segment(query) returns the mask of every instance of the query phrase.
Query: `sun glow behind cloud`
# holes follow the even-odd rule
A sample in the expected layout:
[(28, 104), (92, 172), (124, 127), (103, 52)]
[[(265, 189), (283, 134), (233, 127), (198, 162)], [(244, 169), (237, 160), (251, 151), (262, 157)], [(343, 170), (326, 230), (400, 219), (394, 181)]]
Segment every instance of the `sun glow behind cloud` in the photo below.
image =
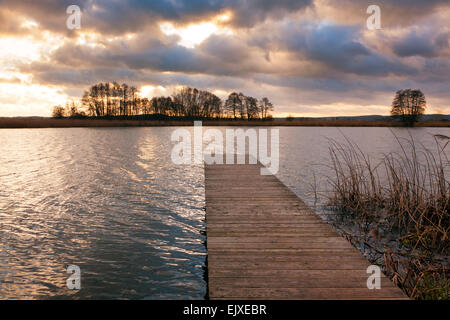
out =
[(49, 116), (49, 106), (57, 105), (59, 104), (64, 105), (68, 98), (66, 94), (62, 93), (60, 89), (58, 88), (35, 84), (7, 83), (0, 83), (0, 104), (2, 107), (0, 111), (0, 116), (28, 116), (32, 115)]
[(14, 38), (4, 38), (0, 39), (0, 60), (2, 63), (7, 62), (2, 60), (11, 60), (27, 62), (32, 61), (38, 60), (41, 56), (39, 50), (39, 44), (32, 42), (28, 39), (24, 38)]
[(150, 99), (156, 95), (162, 95), (166, 94), (167, 89), (162, 86), (145, 85), (147, 86), (142, 86), (139, 91), (140, 95), (143, 97), (149, 98)]
[[(0, 116), (27, 116), (32, 115), (49, 116), (49, 106), (60, 104), (64, 104), (69, 96), (61, 91), (64, 89), (56, 86), (48, 86), (36, 83), (33, 83), (33, 75), (28, 73), (22, 73), (17, 71), (17, 65), (27, 65), (33, 62), (44, 61), (48, 59), (47, 55), (62, 44), (62, 38), (52, 36), (49, 34), (46, 41), (37, 41), (30, 36), (20, 38), (16, 37), (6, 37), (0, 38)], [(34, 27), (36, 23), (30, 22), (27, 24)]]
[(230, 35), (234, 33), (232, 30), (225, 27), (221, 26), (222, 23), (225, 23), (231, 19), (230, 14), (226, 13), (216, 17), (212, 21), (195, 24), (191, 24), (187, 26), (183, 27), (177, 27), (168, 22), (160, 24), (160, 28), (163, 33), (167, 35), (176, 35), (180, 37), (178, 44), (188, 48), (193, 48), (201, 43), (209, 37), (214, 34), (226, 34)]

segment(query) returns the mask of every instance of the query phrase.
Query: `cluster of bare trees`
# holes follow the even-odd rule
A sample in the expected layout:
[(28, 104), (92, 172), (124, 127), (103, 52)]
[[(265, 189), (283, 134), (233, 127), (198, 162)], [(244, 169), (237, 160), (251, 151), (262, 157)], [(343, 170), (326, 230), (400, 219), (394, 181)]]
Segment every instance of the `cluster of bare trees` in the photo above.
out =
[(184, 87), (174, 91), (172, 98), (172, 102), (177, 112), (176, 116), (197, 117), (211, 118), (216, 117), (223, 117), (223, 111), (221, 99), (214, 94), (207, 91), (204, 91), (188, 87)]
[(210, 92), (188, 87), (177, 88), (171, 97), (155, 97), (151, 99), (139, 96), (138, 90), (132, 85), (113, 83), (101, 83), (91, 86), (89, 90), (84, 93), (81, 107), (77, 107), (74, 103), (67, 104), (65, 109), (60, 106), (53, 107), (53, 117), (76, 116), (105, 117), (151, 115), (160, 115), (178, 117), (213, 118), (217, 118), (266, 119), (271, 117), (270, 112), (274, 110), (273, 104), (265, 97), (259, 101), (255, 98), (247, 96), (241, 93), (231, 93), (225, 103), (217, 96)]
[(119, 85), (118, 83), (113, 82), (111, 83), (100, 83), (92, 86), (89, 90), (84, 93), (82, 100), (83, 105), (87, 111), (88, 115), (96, 117), (109, 116), (125, 116), (136, 115), (140, 113), (140, 106), (143, 102), (138, 97), (137, 92), (138, 92), (137, 88), (126, 84)]
[(67, 102), (65, 108), (60, 105), (56, 106), (53, 107), (52, 116), (55, 118), (72, 117), (85, 117), (86, 113), (85, 112), (80, 110), (76, 103), (73, 101), (69, 102)]
[(249, 119), (254, 119), (258, 118), (262, 119), (266, 119), (270, 117), (270, 112), (274, 110), (274, 105), (267, 99), (269, 98), (264, 98), (259, 101), (252, 97), (246, 96), (241, 93), (232, 92), (229, 96), (224, 105), (224, 109), (226, 113), (234, 118)]

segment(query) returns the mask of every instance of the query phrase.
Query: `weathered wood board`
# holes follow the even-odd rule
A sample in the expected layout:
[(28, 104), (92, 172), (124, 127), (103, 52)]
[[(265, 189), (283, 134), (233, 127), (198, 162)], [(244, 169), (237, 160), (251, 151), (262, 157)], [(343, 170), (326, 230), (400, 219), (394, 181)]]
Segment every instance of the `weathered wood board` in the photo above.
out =
[(369, 262), (346, 240), (338, 235), (338, 233), (274, 176), (260, 176), (261, 165), (256, 165), (205, 165), (206, 218), (207, 234), (209, 295), (211, 299), (408, 299), (405, 294), (382, 274), (381, 281), (381, 289), (367, 289), (367, 283)]

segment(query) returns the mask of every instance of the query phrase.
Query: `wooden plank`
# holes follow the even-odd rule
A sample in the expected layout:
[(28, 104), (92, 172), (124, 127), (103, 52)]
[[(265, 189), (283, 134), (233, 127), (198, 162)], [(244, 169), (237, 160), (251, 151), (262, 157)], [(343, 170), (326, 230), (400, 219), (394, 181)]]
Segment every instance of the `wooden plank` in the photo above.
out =
[[(246, 269), (277, 270), (318, 270), (322, 269), (329, 270), (360, 270), (363, 261), (355, 260), (325, 261), (310, 261), (306, 259), (302, 261), (271, 261), (273, 260), (265, 261), (256, 261), (248, 257), (247, 261), (222, 260), (208, 261), (208, 267), (219, 269), (238, 269), (236, 270)], [(366, 269), (370, 264), (365, 264)]]
[(326, 243), (329, 247), (333, 247), (343, 245), (348, 246), (348, 242), (342, 238), (334, 236), (332, 237), (296, 237), (296, 234), (291, 234), (291, 236), (275, 237), (269, 237), (265, 235), (258, 237), (216, 237), (208, 236), (208, 243), (220, 243), (231, 244), (254, 243), (258, 244), (265, 243), (288, 243), (292, 242), (297, 243)]
[(315, 288), (317, 287), (309, 288), (249, 288), (227, 287), (217, 287), (210, 290), (210, 295), (220, 298), (226, 298), (245, 299), (249, 298), (264, 299), (360, 299), (360, 298), (364, 299), (369, 297), (381, 299), (394, 298), (404, 299), (406, 297), (398, 288), (388, 287), (383, 290), (369, 290), (366, 288)]
[(384, 274), (381, 278), (381, 290), (371, 290), (367, 288), (367, 269), (369, 262), (353, 247), (291, 191), (274, 176), (260, 176), (261, 165), (238, 165), (205, 165), (205, 182), (209, 295), (210, 299), (385, 299), (408, 299)]
[[(365, 288), (367, 279), (366, 277), (356, 278), (334, 278), (330, 279), (324, 278), (318, 278), (310, 279), (303, 277), (286, 277), (281, 280), (285, 280), (280, 282), (280, 279), (263, 279), (255, 277), (239, 278), (224, 278), (217, 277), (209, 279), (209, 285), (214, 287), (251, 288), (330, 288)], [(381, 286), (390, 286), (390, 280), (385, 277), (381, 279)]]
[(237, 255), (241, 254), (252, 255), (291, 255), (314, 256), (328, 256), (337, 254), (341, 256), (361, 256), (357, 251), (348, 248), (344, 249), (327, 249), (295, 248), (287, 249), (259, 248), (255, 249), (233, 248), (209, 248), (207, 252), (213, 254), (224, 255), (230, 254)]
[[(295, 238), (304, 237), (322, 237), (327, 236), (331, 237), (335, 234), (331, 232), (327, 233), (328, 232), (320, 232), (320, 233), (312, 231), (308, 232), (302, 231), (297, 231), (290, 229), (285, 228), (282, 232), (277, 232), (267, 231), (263, 232), (265, 236), (274, 237), (279, 237), (277, 238), (286, 237), (291, 237)], [(255, 237), (261, 235), (262, 231), (250, 231), (236, 232), (232, 231), (228, 232), (215, 232), (209, 231), (209, 237), (236, 237), (243, 238), (249, 236), (253, 236)], [(286, 234), (287, 231), (290, 234)]]
[(326, 279), (330, 279), (343, 278), (341, 279), (364, 278), (367, 280), (367, 276), (365, 268), (361, 264), (361, 269), (357, 270), (352, 269), (342, 270), (332, 270), (327, 267), (324, 269), (311, 270), (303, 269), (267, 269), (251, 268), (247, 269), (243, 268), (239, 270), (235, 269), (219, 269), (217, 268), (209, 269), (209, 275), (211, 278), (218, 277), (240, 278), (259, 277), (263, 281), (267, 278), (278, 279), (279, 281), (284, 278), (294, 277), (316, 279), (314, 278)]
[[(212, 243), (208, 238), (207, 243), (207, 248), (225, 248), (234, 249), (232, 248), (241, 249), (253, 249), (263, 248), (270, 249), (329, 249), (329, 243), (317, 242), (308, 242), (310, 243), (302, 242), (275, 242), (253, 243), (219, 243), (220, 244)], [(346, 243), (343, 243), (333, 246), (334, 249), (344, 249), (348, 248)]]
[[(226, 261), (248, 263), (249, 261), (254, 262), (296, 262), (309, 264), (316, 263), (322, 263), (326, 262), (341, 263), (342, 261), (342, 256), (338, 254), (325, 256), (286, 255), (268, 254), (264, 255), (246, 254), (238, 254), (234, 253), (233, 255), (213, 255), (208, 258), (208, 264), (217, 263), (225, 263)], [(367, 260), (362, 257), (363, 256), (355, 255), (353, 257), (345, 260), (350, 262), (367, 263)]]

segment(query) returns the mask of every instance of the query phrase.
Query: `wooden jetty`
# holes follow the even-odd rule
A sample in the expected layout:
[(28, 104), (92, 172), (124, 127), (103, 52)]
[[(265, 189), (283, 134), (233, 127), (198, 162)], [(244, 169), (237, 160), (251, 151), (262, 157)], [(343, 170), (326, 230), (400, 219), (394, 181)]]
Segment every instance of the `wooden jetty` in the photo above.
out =
[(382, 274), (381, 281), (381, 289), (367, 289), (367, 268), (370, 264), (348, 241), (338, 235), (338, 233), (274, 176), (260, 176), (261, 165), (205, 165), (207, 246), (208, 254), (208, 282), (210, 299), (380, 299), (407, 299), (406, 295), (387, 278)]

